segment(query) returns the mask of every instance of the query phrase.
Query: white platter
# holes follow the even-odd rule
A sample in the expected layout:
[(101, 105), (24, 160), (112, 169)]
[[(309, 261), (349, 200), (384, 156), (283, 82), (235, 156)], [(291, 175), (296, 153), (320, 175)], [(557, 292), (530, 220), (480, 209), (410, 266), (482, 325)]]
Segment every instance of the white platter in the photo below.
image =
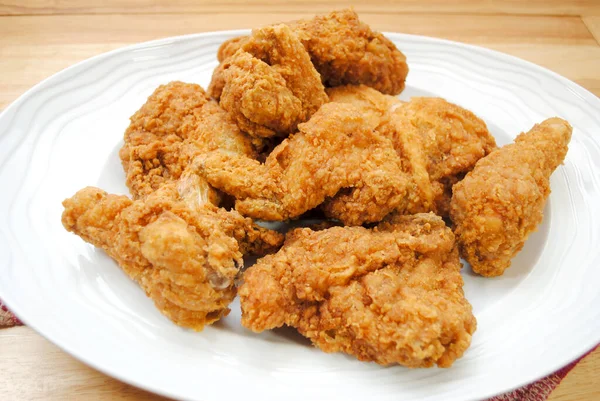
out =
[(566, 79), (533, 64), (489, 50), (436, 39), (391, 33), (387, 35), (407, 55), (410, 71), (403, 100), (415, 95), (441, 96), (471, 110), (484, 119), (501, 145), (541, 120), (555, 115), (568, 119), (575, 129), (566, 161), (551, 178), (552, 193), (544, 214), (546, 219), (502, 278), (484, 279), (464, 269), (466, 295), (473, 305), (479, 325), (469, 351), (449, 369), (410, 370), (402, 367), (383, 368), (339, 354), (329, 355), (316, 350), (290, 329), (256, 335), (241, 327), (239, 304), (234, 302), (230, 316), (199, 334), (175, 326), (155, 309), (150, 299), (105, 254), (64, 230), (60, 222), (61, 201), (86, 185), (96, 185), (110, 192), (127, 193), (118, 153), (129, 116), (140, 107), (156, 86), (175, 79), (207, 85), (216, 62), (215, 53), (221, 41), (246, 31), (230, 31), (179, 37), (144, 43), (97, 56), (58, 73), (27, 92), (0, 114), (0, 297), (28, 325), (77, 358), (118, 379), (161, 394), (183, 399), (212, 400), (242, 397), (246, 400), (366, 399), (395, 400), (457, 400), (485, 398), (518, 387), (550, 373), (578, 357), (600, 341), (600, 99)]

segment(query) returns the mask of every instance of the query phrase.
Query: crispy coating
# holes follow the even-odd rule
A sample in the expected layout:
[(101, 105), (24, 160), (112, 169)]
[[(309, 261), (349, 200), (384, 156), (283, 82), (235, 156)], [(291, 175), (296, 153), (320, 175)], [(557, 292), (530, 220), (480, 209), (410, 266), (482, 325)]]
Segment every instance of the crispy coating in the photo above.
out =
[(388, 123), (392, 112), (398, 107), (404, 103), (395, 96), (387, 95), (368, 86), (361, 84), (357, 85), (345, 85), (325, 89), (330, 102), (350, 103), (363, 108), (376, 115), (381, 119), (380, 125)]
[[(408, 178), (407, 187), (407, 205), (404, 211), (409, 214), (435, 210), (434, 203), (433, 189), (427, 169), (427, 157), (424, 153), (423, 141), (418, 131), (414, 129), (408, 120), (399, 117), (394, 111), (404, 104), (396, 97), (383, 94), (365, 85), (347, 85), (328, 89), (327, 92), (331, 102), (336, 102), (352, 104), (362, 109), (363, 113), (367, 114), (378, 121), (375, 130), (390, 139), (398, 155), (402, 170)], [(341, 193), (325, 203), (322, 207), (328, 217), (348, 221), (353, 219), (348, 215), (355, 212), (346, 207), (349, 196), (358, 197), (357, 193), (349, 195)], [(363, 191), (358, 187), (354, 192)]]
[[(217, 52), (217, 58), (220, 64), (222, 63), (232, 56), (246, 44), (249, 40), (250, 36), (239, 36), (227, 40), (222, 43), (219, 48)], [(211, 86), (209, 86), (209, 94), (211, 91)], [(214, 81), (214, 74), (213, 79)]]
[(422, 155), (426, 160), (426, 167), (432, 187), (434, 206), (431, 210), (444, 217), (449, 215), (449, 205), (452, 192), (452, 186), (474, 167), (476, 162), (496, 148), (495, 138), (489, 133), (485, 123), (471, 112), (457, 105), (451, 103), (441, 98), (429, 97), (415, 97), (394, 110), (394, 122), (399, 125), (395, 132), (404, 132), (404, 137), (400, 135), (400, 142), (395, 144), (406, 143), (408, 136), (406, 132), (410, 129), (413, 138), (419, 137), (419, 146), (423, 146)]
[(342, 189), (360, 187), (361, 191), (357, 197), (348, 198), (348, 207), (354, 211), (344, 223), (353, 225), (380, 220), (392, 211), (406, 208), (406, 178), (400, 168), (397, 156), (389, 140), (373, 130), (377, 121), (354, 106), (340, 103), (327, 103), (307, 122), (299, 125), (299, 132), (279, 144), (263, 164), (249, 158), (218, 151), (207, 154), (199, 168), (199, 173), (212, 185), (236, 197), (236, 209), (244, 215), (265, 220), (284, 220), (297, 217), (320, 204), (327, 198), (335, 195)]
[[(147, 101), (131, 118), (131, 123), (124, 134), (124, 144), (119, 154), (127, 176), (127, 185), (135, 200), (156, 190), (163, 184), (177, 180), (182, 176), (192, 157), (200, 153), (217, 149), (221, 149), (246, 155), (250, 157), (257, 157), (251, 139), (241, 132), (225, 111), (221, 109), (215, 101), (210, 99), (199, 85), (175, 81), (157, 88)], [(205, 200), (217, 204), (219, 200), (218, 194), (204, 182), (198, 182), (203, 189)]]
[(568, 144), (571, 138), (572, 128), (566, 121), (558, 118), (551, 118), (533, 127), (529, 132), (520, 134), (513, 143), (493, 152), (478, 162), (473, 170), (462, 181), (455, 185), (451, 205), (451, 216), (462, 256), (468, 261), (475, 272), (490, 277), (502, 275), (511, 264), (511, 260), (522, 248), (529, 235), (534, 231), (543, 218), (543, 209), (550, 192), (549, 179), (552, 173), (563, 161), (568, 150)]
[(239, 37), (235, 37), (226, 41), (222, 43), (217, 52), (217, 58), (219, 62), (223, 62), (226, 59), (231, 56), (239, 50), (248, 40), (249, 36), (241, 36)]
[(432, 214), (419, 214), (411, 216), (397, 216), (372, 230), (361, 227), (335, 227), (320, 231), (297, 229), (288, 234), (285, 244), (278, 253), (264, 257), (246, 271), (239, 292), (242, 311), (242, 324), (253, 331), (259, 332), (286, 325), (294, 327), (324, 352), (345, 352), (365, 361), (374, 361), (382, 365), (401, 364), (410, 367), (449, 367), (469, 346), (476, 325), (471, 306), (464, 297), (461, 267), (453, 235), (440, 218)]
[(408, 68), (404, 54), (398, 50), (392, 42), (379, 32), (372, 31), (368, 25), (360, 21), (356, 12), (350, 9), (336, 11), (324, 16), (319, 16), (306, 20), (301, 20), (293, 26), (308, 51), (317, 70), (321, 75), (324, 83), (328, 86), (337, 86), (347, 84), (364, 84), (387, 94), (397, 95), (404, 89)]
[(451, 103), (441, 98), (429, 97), (414, 97), (408, 102), (396, 109), (395, 113), (404, 119), (409, 120), (421, 135), (428, 159), (428, 171), (432, 181), (436, 181), (466, 173), (472, 169), (476, 162), (496, 148), (495, 140), (489, 132), (485, 123), (471, 112), (457, 105)]
[(242, 130), (255, 137), (283, 136), (295, 131), (298, 124), (309, 119), (327, 99), (320, 77), (311, 62), (308, 54), (295, 33), (287, 26), (282, 24), (254, 30), (248, 40), (243, 41), (241, 48), (216, 69), (208, 91), (232, 117)]
[[(349, 84), (364, 84), (387, 94), (397, 95), (404, 89), (408, 68), (404, 54), (398, 50), (394, 44), (379, 32), (372, 31), (368, 25), (360, 21), (357, 14), (351, 9), (346, 9), (310, 19), (288, 23), (300, 39), (308, 52), (316, 69), (321, 75), (324, 85), (331, 87)], [(223, 43), (218, 52), (218, 59), (222, 62), (235, 53), (248, 40), (243, 37), (237, 37)]]
[(91, 187), (84, 188), (63, 202), (64, 209), (62, 220), (64, 227), (88, 242), (104, 250), (119, 264), (126, 274), (140, 285), (162, 313), (179, 325), (199, 330), (229, 313), (228, 305), (236, 295), (234, 281), (243, 263), (241, 251), (257, 250), (259, 241), (263, 250), (275, 251), (282, 241), (281, 235), (255, 226), (250, 219), (246, 219), (235, 212), (227, 212), (205, 202), (202, 209), (191, 210), (183, 201), (179, 200), (175, 184), (166, 184), (142, 199), (133, 201), (125, 196), (108, 194), (100, 189)]
[(331, 101), (355, 104), (381, 120), (376, 130), (391, 139), (402, 162), (402, 169), (412, 179), (407, 193), (412, 196), (407, 212), (412, 213), (431, 211), (445, 217), (449, 215), (450, 200), (452, 195), (452, 186), (474, 167), (476, 162), (496, 148), (495, 141), (483, 121), (467, 110), (440, 98), (426, 97), (416, 97), (407, 102), (402, 102), (393, 97), (385, 95), (365, 86), (343, 86), (327, 90)]

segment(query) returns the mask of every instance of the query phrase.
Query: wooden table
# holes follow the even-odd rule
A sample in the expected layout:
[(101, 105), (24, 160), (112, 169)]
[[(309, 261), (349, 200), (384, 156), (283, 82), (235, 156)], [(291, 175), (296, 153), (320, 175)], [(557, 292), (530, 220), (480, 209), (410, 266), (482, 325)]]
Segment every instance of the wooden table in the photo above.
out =
[[(246, 0), (107, 0), (103, 1), (13, 0), (0, 0), (0, 109), (4, 108), (31, 86), (56, 72), (86, 58), (129, 44), (169, 36), (224, 29), (245, 28), (322, 13), (351, 4), (374, 29), (433, 36), (480, 45), (508, 53), (544, 66), (569, 78), (600, 96), (600, 0), (565, 1), (561, 0), (458, 0), (351, 1), (333, 0), (328, 2), (311, 0), (289, 4), (275, 0), (250, 1)], [(112, 379), (80, 363), (25, 326), (0, 330), (0, 398), (8, 400), (28, 399), (99, 399), (114, 400), (163, 399)], [(550, 400), (600, 400), (600, 348), (579, 364), (551, 395)]]

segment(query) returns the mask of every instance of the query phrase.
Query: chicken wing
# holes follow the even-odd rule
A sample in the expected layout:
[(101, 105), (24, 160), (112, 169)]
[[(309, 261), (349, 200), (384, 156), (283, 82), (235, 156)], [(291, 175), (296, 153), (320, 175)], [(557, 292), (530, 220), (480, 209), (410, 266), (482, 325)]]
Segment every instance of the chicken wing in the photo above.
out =
[[(331, 87), (348, 84), (365, 84), (387, 94), (397, 95), (404, 89), (408, 68), (404, 54), (399, 51), (393, 43), (380, 33), (372, 31), (368, 25), (360, 21), (357, 14), (352, 9), (346, 9), (310, 19), (287, 23), (297, 35), (308, 52), (316, 69), (320, 74), (324, 84)], [(246, 40), (243, 36), (229, 40), (222, 44), (218, 53), (219, 61), (223, 62), (245, 44)]]
[(256, 137), (284, 136), (296, 130), (297, 125), (309, 119), (327, 99), (320, 77), (311, 62), (308, 54), (295, 33), (287, 25), (277, 25), (254, 30), (251, 36), (243, 42), (239, 50), (218, 67), (215, 71), (208, 90), (211, 96), (219, 100), (220, 104), (232, 117), (243, 131)]
[(201, 209), (191, 210), (184, 201), (178, 200), (178, 193), (174, 183), (164, 185), (144, 198), (133, 201), (125, 196), (111, 195), (97, 188), (87, 187), (64, 201), (63, 224), (66, 229), (78, 235), (87, 242), (105, 250), (121, 267), (125, 273), (140, 285), (162, 313), (179, 325), (199, 330), (229, 313), (228, 305), (236, 295), (234, 281), (243, 263), (241, 250), (247, 252), (258, 249), (275, 251), (283, 239), (280, 234), (253, 225), (251, 219), (246, 219), (235, 212), (228, 212), (206, 202)]
[(335, 196), (341, 189), (361, 187), (360, 197), (348, 200), (355, 213), (351, 214), (352, 220), (343, 223), (350, 224), (379, 221), (393, 210), (406, 208), (406, 177), (400, 168), (398, 159), (390, 140), (373, 131), (378, 121), (351, 104), (329, 103), (324, 105), (309, 121), (298, 126), (300, 131), (278, 145), (263, 164), (249, 158), (219, 151), (208, 154), (199, 164), (199, 173), (212, 185), (237, 198), (236, 209), (244, 215), (265, 220), (284, 220), (297, 217), (320, 204), (328, 197)]
[(461, 267), (453, 234), (439, 217), (432, 214), (419, 214), (412, 216), (397, 216), (372, 230), (361, 227), (335, 227), (320, 231), (299, 228), (288, 234), (285, 244), (278, 253), (264, 257), (246, 271), (239, 292), (242, 311), (242, 324), (253, 331), (258, 332), (286, 325), (294, 327), (325, 352), (345, 352), (365, 361), (373, 361), (385, 365), (398, 363), (410, 367), (449, 367), (469, 346), (476, 325), (471, 306), (464, 297)]
[(522, 248), (529, 235), (534, 231), (543, 218), (543, 209), (550, 192), (549, 179), (552, 173), (563, 161), (566, 155), (573, 128), (564, 120), (557, 118), (551, 118), (533, 127), (529, 132), (520, 134), (513, 144), (507, 145), (478, 161), (475, 167), (464, 179), (454, 186), (451, 204), (451, 216), (462, 256), (468, 261), (475, 272), (490, 277), (502, 275), (511, 264), (511, 260)]
[[(151, 193), (165, 183), (177, 180), (182, 176), (192, 157), (200, 153), (216, 149), (222, 149), (256, 158), (256, 154), (251, 138), (242, 133), (235, 124), (214, 100), (210, 99), (199, 85), (180, 82), (172, 82), (156, 89), (145, 104), (131, 118), (131, 123), (124, 134), (124, 144), (119, 154), (127, 176), (127, 184), (134, 199)], [(197, 184), (203, 188), (204, 202), (208, 201), (217, 204), (219, 199), (217, 193), (205, 183), (197, 180)]]

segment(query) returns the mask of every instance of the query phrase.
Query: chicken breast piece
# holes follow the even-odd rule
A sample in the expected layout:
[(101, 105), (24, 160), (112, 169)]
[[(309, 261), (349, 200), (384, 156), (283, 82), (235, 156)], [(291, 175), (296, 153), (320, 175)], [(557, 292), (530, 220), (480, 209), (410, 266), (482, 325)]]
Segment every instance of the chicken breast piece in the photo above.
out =
[(424, 149), (423, 153), (427, 158), (427, 170), (433, 186), (435, 210), (439, 215), (448, 216), (453, 185), (462, 179), (466, 173), (472, 170), (478, 160), (486, 156), (496, 148), (495, 140), (488, 130), (485, 122), (470, 111), (464, 108), (440, 98), (430, 97), (415, 97), (396, 109), (394, 113), (397, 119), (407, 122), (418, 131)]
[(412, 216), (396, 216), (371, 230), (361, 227), (335, 227), (319, 231), (297, 229), (288, 234), (285, 244), (278, 253), (264, 257), (246, 271), (239, 292), (242, 311), (242, 324), (253, 331), (258, 332), (286, 325), (294, 327), (324, 352), (345, 352), (365, 361), (374, 361), (382, 365), (401, 364), (410, 367), (449, 367), (469, 347), (476, 323), (471, 306), (464, 296), (460, 272), (461, 266), (452, 232), (439, 217), (432, 214), (420, 214)]
[[(363, 85), (355, 86), (349, 85), (332, 88), (327, 91), (331, 101), (354, 104), (380, 121), (376, 130), (391, 140), (402, 163), (402, 169), (411, 180), (406, 193), (410, 198), (406, 213), (415, 213), (433, 211), (446, 218), (449, 214), (449, 206), (452, 193), (452, 186), (474, 167), (476, 162), (496, 148), (495, 140), (488, 130), (484, 122), (469, 111), (440, 98), (414, 97), (407, 103)], [(341, 213), (351, 213), (340, 208), (346, 203), (344, 199), (338, 196), (323, 206), (330, 217), (336, 218)]]

